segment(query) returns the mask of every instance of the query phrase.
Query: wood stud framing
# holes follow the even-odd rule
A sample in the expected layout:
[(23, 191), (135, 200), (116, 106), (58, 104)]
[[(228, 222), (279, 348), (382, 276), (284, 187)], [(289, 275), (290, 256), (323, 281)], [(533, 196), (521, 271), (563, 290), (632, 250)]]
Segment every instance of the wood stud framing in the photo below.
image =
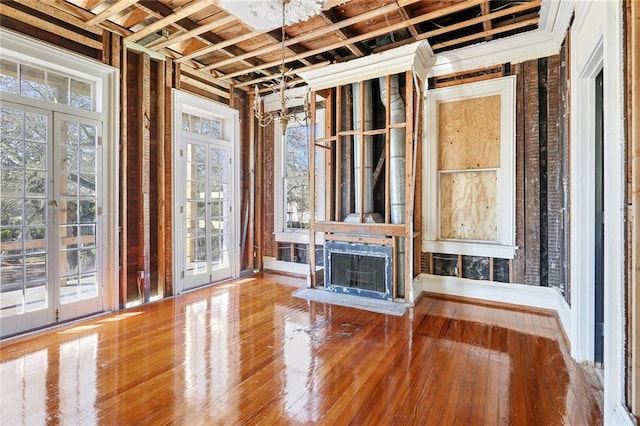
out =
[[(314, 220), (316, 206), (313, 196), (310, 201), (310, 247), (315, 247), (316, 233), (323, 233), (326, 240), (375, 243), (382, 244), (391, 243), (393, 247), (393, 265), (397, 265), (397, 249), (400, 245), (400, 240), (404, 241), (403, 275), (398, 276), (395, 266), (393, 276), (393, 298), (400, 296), (408, 302), (414, 274), (413, 269), (413, 241), (417, 236), (412, 225), (413, 217), (413, 208), (409, 204), (414, 201), (414, 150), (418, 148), (414, 138), (415, 100), (421, 95), (414, 92), (420, 88), (414, 85), (414, 76), (412, 70), (396, 76), (404, 79), (405, 114), (401, 123), (391, 123), (391, 75), (381, 79), (386, 86), (385, 115), (383, 127), (371, 129), (365, 127), (364, 113), (369, 90), (364, 81), (359, 81), (356, 87), (352, 84), (341, 85), (327, 90), (325, 105), (325, 122), (326, 132), (323, 140), (332, 140), (336, 160), (333, 168), (327, 170), (326, 181), (332, 182), (335, 192), (333, 209), (328, 211), (327, 220), (321, 221)], [(359, 164), (365, 165), (365, 136), (384, 135), (385, 180), (384, 211), (384, 223), (365, 223), (364, 218), (364, 190), (360, 190), (354, 202), (359, 218), (358, 223), (342, 222), (343, 216), (351, 211), (350, 205), (343, 205), (344, 200), (351, 201), (351, 195), (342, 193), (352, 186), (345, 181), (352, 175), (352, 162), (349, 155), (342, 156), (348, 147), (359, 144)], [(391, 129), (404, 131), (405, 169), (402, 179), (405, 196), (405, 206), (403, 216), (403, 223), (391, 223), (390, 173), (391, 137)], [(315, 152), (319, 143), (315, 137), (315, 127), (311, 125), (311, 149), (309, 154), (310, 174), (310, 193), (315, 193), (316, 184), (314, 176)], [(357, 129), (347, 118), (351, 116), (351, 103), (353, 89), (359, 91), (358, 101), (361, 117), (353, 117), (353, 121), (362, 123)], [(315, 267), (311, 267), (311, 286), (317, 286)], [(316, 111), (316, 102), (311, 103), (311, 122), (315, 123)], [(364, 165), (358, 168), (359, 182), (364, 182)], [(315, 250), (310, 250), (310, 265), (315, 265), (316, 257)], [(401, 294), (398, 290), (397, 279), (402, 279)], [(332, 122), (336, 122), (335, 133), (330, 133)], [(317, 95), (312, 92), (312, 100)], [(347, 169), (343, 171), (345, 160)]]

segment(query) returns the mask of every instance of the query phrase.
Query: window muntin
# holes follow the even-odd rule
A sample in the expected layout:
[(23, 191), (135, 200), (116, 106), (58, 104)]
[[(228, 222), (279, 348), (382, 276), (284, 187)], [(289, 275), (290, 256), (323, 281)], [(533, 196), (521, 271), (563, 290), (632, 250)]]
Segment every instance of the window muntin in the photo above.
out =
[(223, 136), (222, 125), (222, 121), (213, 118), (209, 118), (198, 115), (182, 112), (182, 128), (184, 131), (212, 137), (220, 140)]
[(7, 92), (53, 103), (67, 105), (76, 108), (89, 111), (96, 111), (95, 87), (93, 83), (39, 67), (19, 63), (5, 59), (0, 59), (0, 92)]

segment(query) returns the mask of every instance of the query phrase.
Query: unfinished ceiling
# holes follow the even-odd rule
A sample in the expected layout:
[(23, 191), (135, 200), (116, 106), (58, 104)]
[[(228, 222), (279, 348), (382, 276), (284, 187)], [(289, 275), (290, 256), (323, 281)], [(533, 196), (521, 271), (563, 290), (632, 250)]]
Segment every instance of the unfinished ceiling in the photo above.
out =
[[(234, 10), (240, 15), (237, 7), (228, 5), (234, 1), (193, 0), (19, 0), (14, 2), (2, 2), (1, 15), (20, 20), (20, 15), (38, 12), (36, 16), (69, 31), (75, 31), (84, 37), (90, 37), (93, 28), (118, 33), (128, 41), (138, 44), (196, 70), (207, 73), (245, 91), (268, 81), (279, 74), (282, 60), (282, 32), (280, 26), (261, 31), (227, 10)], [(322, 2), (321, 12), (305, 21), (284, 26), (286, 68), (292, 69), (292, 84), (301, 83), (294, 73), (371, 54), (426, 38), (435, 53), (535, 29), (539, 21), (540, 0), (520, 1), (488, 0), (329, 0)], [(248, 8), (251, 2), (235, 0)]]

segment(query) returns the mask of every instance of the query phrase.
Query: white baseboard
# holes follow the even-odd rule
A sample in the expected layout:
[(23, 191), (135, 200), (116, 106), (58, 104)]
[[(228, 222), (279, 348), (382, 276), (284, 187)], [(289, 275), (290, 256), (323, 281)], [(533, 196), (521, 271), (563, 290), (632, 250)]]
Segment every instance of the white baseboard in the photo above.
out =
[(292, 262), (277, 260), (275, 258), (264, 256), (263, 259), (263, 268), (266, 270), (281, 272), (286, 273), (295, 274), (303, 276), (308, 276), (310, 272), (308, 264), (304, 264)]
[(414, 282), (414, 301), (423, 292), (429, 292), (454, 296), (473, 298), (487, 301), (511, 304), (534, 308), (545, 309), (555, 311), (567, 336), (571, 336), (571, 309), (558, 290), (554, 288), (533, 286), (518, 284), (482, 281), (456, 277), (420, 274)]
[[(273, 257), (263, 256), (263, 270), (268, 271), (297, 275), (305, 279), (306, 279), (307, 287), (311, 286), (310, 266), (306, 264), (277, 260)], [(316, 266), (316, 279), (318, 283), (322, 283), (324, 286), (324, 266)]]

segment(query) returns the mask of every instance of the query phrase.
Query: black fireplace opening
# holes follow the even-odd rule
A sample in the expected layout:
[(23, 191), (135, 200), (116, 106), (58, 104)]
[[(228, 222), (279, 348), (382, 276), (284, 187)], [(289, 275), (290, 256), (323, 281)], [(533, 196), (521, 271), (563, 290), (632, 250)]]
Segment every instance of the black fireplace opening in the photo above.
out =
[(391, 263), (392, 257), (392, 248), (388, 245), (361, 244), (329, 241), (325, 248), (326, 259), (325, 264), (327, 271), (325, 275), (325, 287), (331, 291), (389, 300), (392, 299), (392, 267)]
[(380, 292), (384, 293), (386, 291), (385, 280), (385, 259), (381, 257), (366, 256), (360, 255), (336, 253), (331, 253), (331, 268), (332, 284)]

